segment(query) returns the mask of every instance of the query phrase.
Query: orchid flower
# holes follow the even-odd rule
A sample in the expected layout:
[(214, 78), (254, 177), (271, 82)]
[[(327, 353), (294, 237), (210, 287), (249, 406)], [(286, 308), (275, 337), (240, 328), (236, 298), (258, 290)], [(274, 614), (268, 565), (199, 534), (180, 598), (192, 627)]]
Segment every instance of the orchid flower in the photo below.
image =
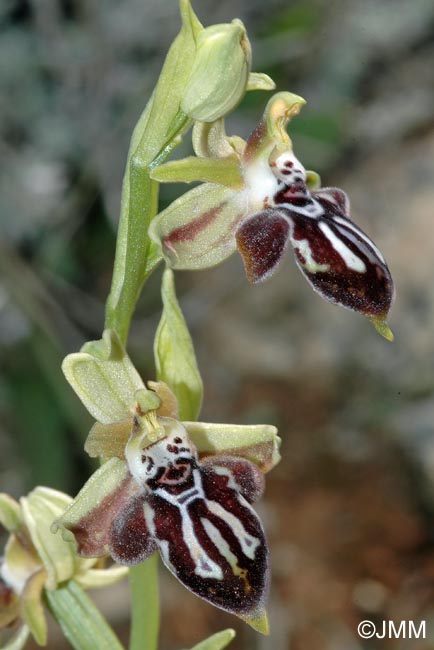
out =
[(178, 421), (176, 397), (164, 382), (150, 382), (145, 386), (114, 332), (106, 331), (101, 342), (86, 345), (84, 351), (66, 356), (63, 367), (66, 377), (97, 422), (90, 432), (85, 448), (90, 455), (108, 459), (88, 481), (63, 515), (54, 524), (53, 531), (62, 528), (65, 540), (74, 540), (80, 557), (96, 557), (109, 553), (119, 564), (130, 565), (140, 562), (158, 549), (165, 565), (189, 590), (214, 605), (239, 616), (259, 631), (266, 632), (267, 626), (264, 604), (269, 582), (268, 550), (262, 524), (250, 504), (261, 495), (263, 488), (262, 473), (272, 468), (279, 460), (276, 428), (267, 425), (245, 426), (184, 422)]
[(391, 340), (393, 336), (386, 322), (394, 293), (392, 279), (383, 255), (367, 235), (351, 221), (348, 196), (341, 189), (330, 187), (320, 188), (318, 175), (305, 169), (293, 152), (291, 141), (286, 131), (286, 123), (297, 113), (305, 102), (301, 97), (288, 93), (278, 93), (268, 102), (263, 118), (246, 142), (237, 137), (227, 138), (222, 119), (210, 124), (197, 122), (192, 136), (196, 157), (169, 162), (154, 169), (151, 176), (160, 182), (201, 181), (205, 182), (184, 194), (158, 215), (151, 224), (149, 234), (158, 245), (168, 265), (174, 269), (204, 269), (220, 263), (238, 249), (242, 257), (248, 279), (255, 283), (266, 279), (275, 272), (288, 246), (292, 247), (297, 265), (314, 290), (327, 300), (366, 315), (382, 335)]
[(73, 545), (50, 533), (50, 527), (54, 518), (58, 517), (72, 502), (72, 498), (61, 492), (45, 487), (37, 487), (27, 496), (21, 498), (19, 503), (5, 494), (0, 494), (0, 523), (10, 532), (3, 557), (0, 561), (0, 627), (6, 634), (6, 627), (14, 635), (7, 646), (18, 650), (24, 646), (30, 633), (39, 645), (45, 645), (47, 640), (47, 627), (43, 606), (43, 598), (44, 590), (53, 591), (69, 580), (73, 579), (84, 588), (99, 587), (112, 584), (127, 575), (125, 567), (114, 566), (105, 569), (99, 559), (81, 559), (76, 557)]

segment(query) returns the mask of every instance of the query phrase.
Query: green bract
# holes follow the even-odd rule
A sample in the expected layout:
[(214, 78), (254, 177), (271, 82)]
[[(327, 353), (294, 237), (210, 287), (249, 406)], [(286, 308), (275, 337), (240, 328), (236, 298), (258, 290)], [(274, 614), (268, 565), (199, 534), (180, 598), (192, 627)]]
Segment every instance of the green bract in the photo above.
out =
[(169, 384), (178, 400), (179, 408), (179, 418), (184, 419), (195, 419), (199, 414), (202, 398), (203, 389), (201, 377), (198, 369), (190, 335), (176, 298), (173, 274), (172, 270), (166, 269), (163, 276), (162, 287), (163, 311), (155, 338), (154, 345), (157, 379)]

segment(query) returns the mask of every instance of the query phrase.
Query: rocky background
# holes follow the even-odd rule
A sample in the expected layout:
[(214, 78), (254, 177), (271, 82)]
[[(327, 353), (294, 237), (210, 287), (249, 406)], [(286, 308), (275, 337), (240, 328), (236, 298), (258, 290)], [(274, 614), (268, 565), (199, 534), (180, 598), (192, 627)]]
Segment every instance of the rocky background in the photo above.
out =
[[(192, 597), (162, 569), (163, 650), (185, 649), (217, 629), (235, 626), (238, 635), (231, 647), (240, 650), (426, 650), (434, 644), (434, 242), (432, 221), (434, 214), (434, 4), (429, 0), (330, 0), (237, 0), (225, 1), (197, 0), (194, 6), (204, 24), (241, 18), (248, 28), (254, 51), (254, 69), (271, 74), (280, 90), (291, 90), (309, 101), (290, 128), (297, 154), (307, 167), (321, 172), (324, 185), (338, 185), (350, 194), (354, 219), (381, 246), (396, 281), (397, 297), (390, 321), (396, 339), (392, 345), (381, 339), (365, 319), (323, 302), (306, 284), (289, 256), (275, 277), (260, 286), (248, 286), (238, 256), (211, 271), (176, 275), (181, 303), (194, 336), (206, 388), (203, 420), (275, 423), (283, 439), (281, 464), (269, 475), (266, 494), (259, 506), (271, 544), (273, 580), (269, 606), (272, 634), (262, 639), (237, 621)], [(75, 493), (93, 469), (81, 449), (91, 421), (62, 378), (59, 367), (62, 357), (88, 339), (98, 338), (103, 324), (103, 305), (110, 284), (122, 174), (131, 130), (155, 82), (167, 47), (178, 29), (179, 19), (175, 0), (51, 0), (3, 0), (0, 9), (0, 158), (0, 490), (19, 496), (40, 483)], [(151, 344), (160, 309), (158, 272), (144, 292), (132, 329), (130, 352), (145, 376), (153, 376)], [(361, 641), (356, 632), (359, 621), (427, 621), (427, 639)], [(128, 634), (128, 589), (124, 583), (94, 595), (124, 640)], [(246, 136), (259, 118), (268, 95), (251, 92), (229, 121), (228, 131)], [(164, 188), (162, 204), (169, 202), (183, 187)], [(53, 625), (48, 648), (64, 648)]]

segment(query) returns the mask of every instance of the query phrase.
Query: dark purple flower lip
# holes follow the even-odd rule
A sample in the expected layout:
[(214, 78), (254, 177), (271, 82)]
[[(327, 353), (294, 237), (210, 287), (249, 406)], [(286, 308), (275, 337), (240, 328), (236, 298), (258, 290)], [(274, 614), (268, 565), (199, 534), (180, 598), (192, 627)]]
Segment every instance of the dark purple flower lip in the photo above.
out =
[[(125, 566), (140, 562), (158, 549), (165, 565), (180, 582), (194, 593), (214, 605), (239, 616), (261, 631), (266, 631), (265, 604), (269, 581), (268, 548), (262, 524), (250, 504), (262, 495), (264, 481), (261, 472), (257, 466), (245, 458), (223, 455), (209, 456), (200, 461), (195, 447), (180, 424), (176, 423), (175, 429), (164, 438), (153, 444), (144, 447), (135, 440), (128, 443), (125, 454), (128, 463), (120, 473), (121, 483), (115, 492), (100, 501), (77, 522), (65, 526), (76, 538), (79, 552), (87, 556), (98, 555), (109, 551), (114, 560)], [(118, 468), (120, 459), (111, 459)]]
[(372, 241), (349, 217), (349, 201), (347, 195), (338, 188), (323, 188), (309, 192), (306, 186), (301, 187), (301, 181), (297, 178), (297, 187), (281, 184), (274, 198), (274, 206), (246, 218), (239, 227), (236, 234), (237, 245), (245, 266), (248, 279), (253, 282), (262, 281), (274, 273), (290, 241), (298, 267), (314, 290), (328, 301), (361, 313), (370, 319), (383, 336), (389, 339), (394, 338), (386, 323), (386, 318), (394, 299), (394, 290), (392, 278), (386, 262), (381, 252)]

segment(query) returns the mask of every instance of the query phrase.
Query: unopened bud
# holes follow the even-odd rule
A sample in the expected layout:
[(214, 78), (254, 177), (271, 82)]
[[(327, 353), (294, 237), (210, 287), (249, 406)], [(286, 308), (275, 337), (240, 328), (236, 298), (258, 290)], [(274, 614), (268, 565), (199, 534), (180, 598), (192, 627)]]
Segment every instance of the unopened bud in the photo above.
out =
[(197, 51), (190, 77), (187, 82), (181, 104), (182, 111), (190, 117), (200, 121), (211, 122), (216, 120), (233, 110), (243, 97), (246, 90), (251, 64), (251, 47), (243, 24), (240, 20), (236, 19), (229, 24), (220, 24), (211, 26), (199, 32)]

